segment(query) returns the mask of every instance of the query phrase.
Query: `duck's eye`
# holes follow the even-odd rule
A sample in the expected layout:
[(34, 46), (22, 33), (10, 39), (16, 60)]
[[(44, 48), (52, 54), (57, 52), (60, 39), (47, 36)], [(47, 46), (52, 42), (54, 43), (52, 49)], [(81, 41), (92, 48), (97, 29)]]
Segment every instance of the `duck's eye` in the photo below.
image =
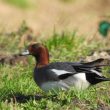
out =
[(36, 48), (36, 45), (32, 45), (32, 48)]

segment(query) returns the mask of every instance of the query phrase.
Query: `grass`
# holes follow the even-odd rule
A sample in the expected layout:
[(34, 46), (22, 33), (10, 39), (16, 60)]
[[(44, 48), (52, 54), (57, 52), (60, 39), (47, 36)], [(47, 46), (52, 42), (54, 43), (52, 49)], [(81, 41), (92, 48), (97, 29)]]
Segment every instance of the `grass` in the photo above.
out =
[(27, 0), (6, 0), (4, 1), (10, 4), (17, 7), (22, 8), (24, 9), (29, 7), (29, 1)]
[(59, 0), (65, 3), (69, 3), (74, 2), (77, 0)]
[[(32, 76), (33, 76), (33, 66), (34, 62), (32, 57), (28, 57), (30, 61), (28, 66), (23, 66), (22, 64), (18, 64), (14, 66), (6, 65), (0, 65), (0, 110), (14, 110), (12, 109), (21, 110), (72, 110), (91, 110), (110, 109), (110, 89), (109, 85), (110, 83), (108, 82), (101, 83), (95, 86), (93, 86), (83, 91), (78, 91), (73, 88), (67, 91), (59, 91), (56, 96), (52, 96), (55, 94), (49, 93), (44, 93), (35, 83)], [(43, 43), (48, 47), (50, 54), (51, 62), (58, 61), (75, 61), (80, 60), (80, 58), (84, 57), (89, 54), (90, 54), (91, 50), (96, 49), (98, 49), (102, 44), (94, 42), (88, 45), (88, 44), (85, 40), (85, 39), (80, 36), (76, 36), (78, 35), (74, 32), (72, 33), (65, 32), (61, 34), (59, 34), (55, 32), (51, 38), (47, 40), (42, 40), (42, 44)], [(18, 47), (20, 36), (18, 33), (13, 33), (15, 34), (11, 34), (8, 38), (5, 34), (1, 34), (0, 37), (0, 50), (7, 52), (13, 53), (14, 52), (18, 52)], [(104, 70), (104, 74), (106, 74), (108, 69), (109, 68), (105, 68)], [(13, 43), (12, 41), (13, 38)]]

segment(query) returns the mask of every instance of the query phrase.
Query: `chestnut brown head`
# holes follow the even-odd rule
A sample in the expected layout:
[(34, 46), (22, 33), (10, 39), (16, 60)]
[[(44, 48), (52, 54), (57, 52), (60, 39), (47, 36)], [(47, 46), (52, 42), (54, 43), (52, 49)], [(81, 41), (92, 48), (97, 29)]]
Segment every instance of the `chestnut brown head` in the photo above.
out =
[(31, 55), (35, 57), (37, 61), (38, 64), (48, 64), (49, 60), (49, 57), (48, 50), (43, 44), (37, 43), (33, 43), (29, 45), (27, 50), (20, 55)]

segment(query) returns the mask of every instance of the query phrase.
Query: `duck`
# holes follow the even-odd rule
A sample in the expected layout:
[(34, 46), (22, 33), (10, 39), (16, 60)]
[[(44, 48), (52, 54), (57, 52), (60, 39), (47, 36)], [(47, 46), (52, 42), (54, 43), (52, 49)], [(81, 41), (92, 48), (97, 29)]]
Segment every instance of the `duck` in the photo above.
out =
[(97, 84), (101, 82), (108, 81), (110, 81), (110, 78), (106, 78), (106, 77), (102, 75), (102, 69), (101, 67), (106, 65), (100, 65), (100, 64), (103, 60), (102, 58), (98, 59), (91, 62), (84, 63), (82, 62), (55, 62), (49, 63), (49, 52), (46, 46), (40, 43), (38, 43), (34, 42), (36, 43), (31, 43), (28, 47), (26, 51), (24, 51), (21, 53), (19, 54), (24, 56), (27, 55), (31, 55), (35, 58), (36, 62), (34, 70), (34, 75), (33, 73), (34, 80), (39, 87), (44, 91), (46, 92), (54, 90), (67, 90), (73, 87), (79, 90), (83, 90), (88, 88), (89, 86)]

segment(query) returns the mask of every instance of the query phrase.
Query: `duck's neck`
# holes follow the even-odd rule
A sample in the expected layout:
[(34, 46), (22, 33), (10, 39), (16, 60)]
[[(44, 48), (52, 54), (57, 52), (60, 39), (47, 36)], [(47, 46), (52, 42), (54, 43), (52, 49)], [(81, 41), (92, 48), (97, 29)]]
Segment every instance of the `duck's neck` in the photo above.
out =
[(47, 50), (45, 49), (46, 50), (42, 50), (36, 57), (35, 55), (36, 61), (36, 66), (38, 67), (42, 67), (48, 64), (49, 62), (49, 55)]

